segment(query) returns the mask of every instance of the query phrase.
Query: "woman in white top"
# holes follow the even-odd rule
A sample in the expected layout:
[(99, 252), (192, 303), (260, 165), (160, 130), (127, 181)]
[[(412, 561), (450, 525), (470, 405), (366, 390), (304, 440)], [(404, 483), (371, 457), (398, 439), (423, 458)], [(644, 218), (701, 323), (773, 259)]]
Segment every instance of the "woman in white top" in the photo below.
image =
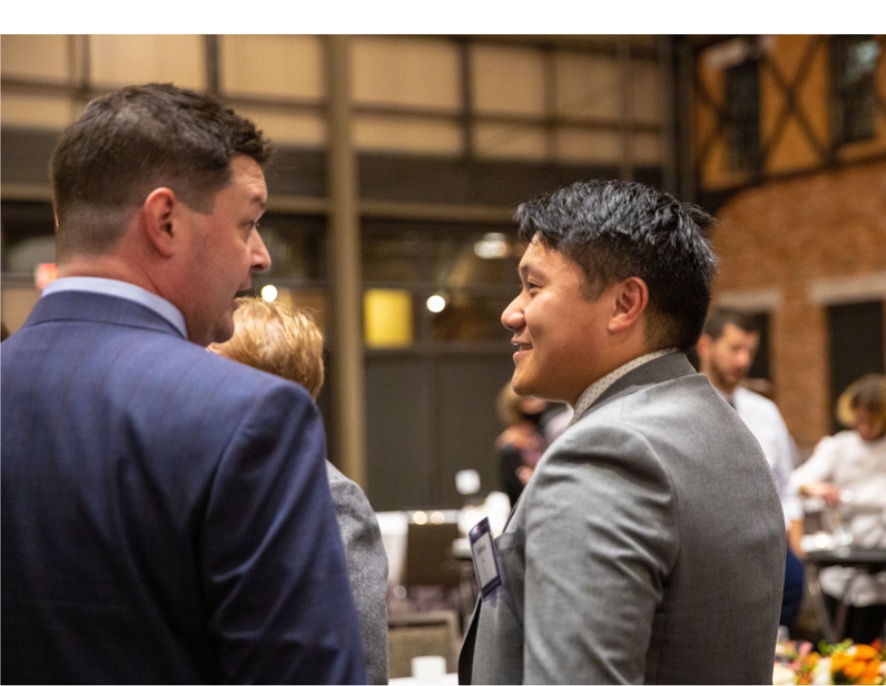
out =
[[(801, 496), (819, 498), (838, 513), (855, 546), (886, 548), (886, 375), (869, 374), (859, 379), (848, 387), (837, 402), (837, 417), (841, 424), (852, 428), (821, 440), (808, 460), (793, 473), (791, 482)], [(846, 598), (850, 606), (846, 627), (846, 637), (866, 643), (883, 634), (886, 623), (886, 571), (875, 575), (859, 574), (854, 568), (830, 567), (821, 571), (820, 582), (825, 595), (835, 598)], [(846, 589), (851, 578), (852, 584), (846, 597)]]

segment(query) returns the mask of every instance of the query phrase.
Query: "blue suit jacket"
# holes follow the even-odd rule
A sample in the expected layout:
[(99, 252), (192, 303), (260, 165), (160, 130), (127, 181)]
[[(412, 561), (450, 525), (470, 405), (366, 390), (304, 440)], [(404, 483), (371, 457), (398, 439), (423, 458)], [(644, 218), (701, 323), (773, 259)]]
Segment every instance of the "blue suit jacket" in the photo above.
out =
[(185, 340), (161, 316), (134, 302), (103, 295), (64, 291), (41, 298), (23, 328), (2, 344), (2, 682), (129, 683), (365, 683), (360, 634), (327, 478), (323, 424), (309, 393), (295, 384), (227, 360)]

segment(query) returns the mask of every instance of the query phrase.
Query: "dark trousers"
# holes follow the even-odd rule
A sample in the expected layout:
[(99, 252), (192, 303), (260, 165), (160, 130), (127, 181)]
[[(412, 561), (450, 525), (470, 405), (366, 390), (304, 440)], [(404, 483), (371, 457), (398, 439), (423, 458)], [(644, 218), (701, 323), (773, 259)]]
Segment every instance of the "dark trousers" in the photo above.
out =
[(800, 609), (804, 593), (805, 578), (803, 563), (788, 546), (786, 562), (782, 604), (779, 624), (792, 629)]

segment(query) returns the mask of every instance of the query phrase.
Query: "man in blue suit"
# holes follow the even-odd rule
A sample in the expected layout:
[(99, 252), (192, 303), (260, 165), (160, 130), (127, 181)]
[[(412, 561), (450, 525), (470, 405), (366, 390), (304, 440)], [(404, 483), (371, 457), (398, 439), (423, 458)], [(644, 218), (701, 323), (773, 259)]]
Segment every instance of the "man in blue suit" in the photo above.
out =
[(251, 273), (269, 268), (270, 258), (257, 228), (268, 198), (263, 169), (271, 149), (252, 123), (211, 99), (167, 84), (125, 88), (91, 102), (82, 117), (64, 132), (51, 163), (60, 279), (47, 288), (24, 326), (2, 344), (2, 680), (7, 683), (366, 683), (360, 634), (326, 473), (325, 436), (317, 409), (305, 388), (209, 353), (204, 346), (231, 337), (236, 293), (251, 286)]

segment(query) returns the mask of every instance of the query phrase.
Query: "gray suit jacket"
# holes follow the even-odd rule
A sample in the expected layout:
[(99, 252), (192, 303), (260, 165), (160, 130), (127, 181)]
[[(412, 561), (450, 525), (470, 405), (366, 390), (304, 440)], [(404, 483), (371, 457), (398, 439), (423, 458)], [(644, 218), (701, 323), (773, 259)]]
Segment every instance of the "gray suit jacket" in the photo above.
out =
[(327, 461), (327, 472), (337, 519), (344, 546), (349, 578), (359, 619), (369, 684), (388, 684), (388, 632), (386, 599), (387, 591), (388, 559), (383, 546), (377, 518), (365, 494), (358, 484), (349, 479), (334, 466)]
[(783, 523), (780, 505), (765, 458), (747, 427), (681, 353), (655, 359), (621, 378), (547, 450), (498, 541), (504, 586), (478, 603), (461, 655), (460, 682), (485, 684), (554, 683), (771, 683), (773, 653), (781, 599), (785, 559)]

